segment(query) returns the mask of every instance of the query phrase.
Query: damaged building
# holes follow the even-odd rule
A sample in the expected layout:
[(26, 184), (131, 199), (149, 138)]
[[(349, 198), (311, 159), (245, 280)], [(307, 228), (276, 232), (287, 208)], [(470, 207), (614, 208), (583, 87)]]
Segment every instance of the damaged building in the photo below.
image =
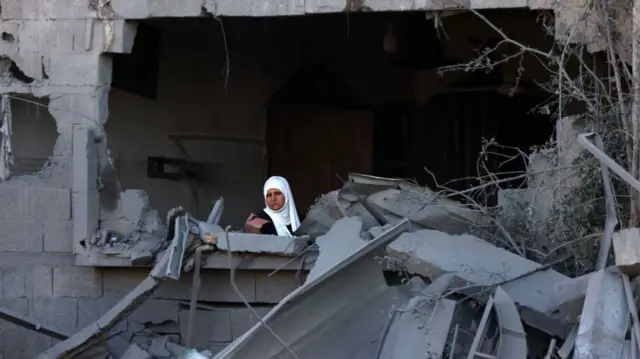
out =
[[(186, 220), (208, 218), (215, 200), (224, 197), (224, 213), (209, 222), (240, 229), (248, 214), (263, 208), (262, 183), (271, 174), (288, 178), (300, 212), (307, 215), (317, 198), (343, 186), (350, 173), (413, 179), (425, 186), (473, 176), (484, 138), (495, 138), (499, 143), (525, 151), (554, 137), (567, 162), (575, 158), (575, 128), (567, 118), (554, 122), (549, 114), (530, 111), (549, 96), (535, 84), (550, 80), (543, 64), (531, 57), (504, 62), (491, 71), (441, 71), (437, 69), (472, 61), (482, 49), (495, 47), (503, 38), (468, 8), (479, 12), (509, 36), (534, 48), (549, 48), (555, 35), (539, 20), (544, 17), (555, 20), (556, 37), (576, 18), (545, 0), (398, 1), (80, 0), (0, 0), (0, 303), (1, 307), (57, 330), (42, 333), (0, 319), (0, 359), (33, 358), (102, 317), (145, 279), (166, 249), (174, 218), (166, 215), (179, 206)], [(167, 335), (175, 342), (215, 354), (226, 348), (228, 357), (260, 357), (242, 344), (255, 334), (247, 332), (269, 311), (308, 280), (316, 263), (288, 247), (271, 253), (233, 254), (231, 261), (223, 249), (209, 254), (201, 265), (195, 322), (190, 319), (194, 271), (163, 281), (144, 303), (112, 328), (122, 349)], [(420, 208), (397, 209), (383, 206), (388, 197), (378, 193), (376, 205), (387, 213), (387, 224), (395, 224)], [(376, 218), (363, 216), (365, 237), (376, 238), (384, 232)], [(529, 314), (536, 320), (550, 320), (550, 308), (534, 302)], [(332, 228), (318, 221), (305, 227), (313, 238), (328, 234)], [(439, 220), (438, 230), (461, 236), (458, 226)], [(540, 323), (538, 329), (550, 335), (567, 336), (573, 322), (556, 334)], [(230, 281), (230, 263), (234, 268), (238, 294)], [(388, 304), (387, 291), (371, 301)], [(525, 164), (517, 162), (510, 171), (523, 171)], [(393, 358), (394, 347), (378, 349)], [(284, 354), (270, 347), (270, 357)], [(471, 183), (458, 182), (459, 190)], [(509, 286), (500, 289), (513, 296)]]

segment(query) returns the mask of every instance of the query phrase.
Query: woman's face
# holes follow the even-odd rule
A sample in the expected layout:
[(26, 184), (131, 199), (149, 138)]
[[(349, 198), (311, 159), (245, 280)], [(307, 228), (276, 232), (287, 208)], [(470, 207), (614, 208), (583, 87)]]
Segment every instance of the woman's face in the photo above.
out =
[(278, 211), (279, 210), (284, 206), (285, 202), (285, 197), (283, 193), (279, 190), (277, 189), (270, 189), (267, 191), (266, 200), (267, 207), (274, 211)]

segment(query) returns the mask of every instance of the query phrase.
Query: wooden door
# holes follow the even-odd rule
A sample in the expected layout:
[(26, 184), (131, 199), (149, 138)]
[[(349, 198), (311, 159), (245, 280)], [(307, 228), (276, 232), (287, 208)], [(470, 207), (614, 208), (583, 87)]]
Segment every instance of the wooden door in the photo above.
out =
[(355, 172), (368, 174), (372, 172), (373, 138), (373, 114), (369, 111), (333, 109), (311, 106), (280, 106), (269, 109), (267, 124), (267, 143), (269, 154), (269, 175), (277, 175), (285, 177), (290, 183), (299, 213), (306, 214), (309, 207), (320, 195), (342, 187), (342, 181), (347, 179), (348, 173)]

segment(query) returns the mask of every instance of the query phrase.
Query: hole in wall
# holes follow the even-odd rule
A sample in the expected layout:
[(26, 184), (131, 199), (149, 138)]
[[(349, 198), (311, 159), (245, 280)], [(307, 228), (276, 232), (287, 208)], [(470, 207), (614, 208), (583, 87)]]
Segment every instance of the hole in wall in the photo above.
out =
[(26, 175), (38, 173), (53, 154), (53, 150), (58, 137), (56, 122), (48, 110), (49, 99), (23, 95), (11, 97), (12, 123), (12, 144), (14, 155), (14, 162), (13, 175)]
[(13, 43), (15, 40), (14, 36), (11, 34), (7, 32), (2, 32), (0, 36), (1, 36), (2, 40)]
[(25, 74), (13, 60), (11, 60), (11, 64), (9, 70), (10, 73), (18, 80), (27, 84), (31, 84), (34, 80), (33, 78)]

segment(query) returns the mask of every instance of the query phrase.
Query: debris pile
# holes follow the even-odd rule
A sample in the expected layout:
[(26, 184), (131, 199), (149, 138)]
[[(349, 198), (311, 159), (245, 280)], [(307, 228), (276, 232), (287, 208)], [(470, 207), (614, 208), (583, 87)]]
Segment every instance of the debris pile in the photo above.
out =
[[(381, 359), (404, 358), (500, 358), (504, 359), (533, 358), (636, 358), (640, 347), (640, 327), (635, 299), (640, 288), (640, 229), (632, 228), (613, 233), (614, 226), (608, 225), (604, 233), (601, 258), (596, 271), (578, 278), (571, 278), (554, 270), (551, 265), (542, 265), (498, 246), (482, 238), (478, 233), (495, 233), (494, 223), (490, 218), (459, 203), (439, 198), (435, 192), (404, 181), (353, 174), (343, 188), (323, 196), (310, 210), (301, 228), (315, 239), (320, 254), (304, 285), (284, 299), (253, 328), (217, 355), (215, 359), (290, 358), (370, 358)], [(391, 269), (407, 274), (406, 280), (395, 286), (388, 285), (382, 273)], [(611, 243), (614, 248), (616, 266), (604, 268)], [(608, 178), (608, 171), (603, 170), (603, 177)]]
[[(542, 265), (490, 242), (484, 236), (494, 239), (497, 225), (491, 217), (407, 181), (352, 174), (344, 187), (320, 198), (310, 210), (299, 230), (303, 235), (292, 238), (231, 232), (218, 224), (225, 204), (222, 198), (217, 201), (206, 221), (197, 220), (179, 207), (168, 212), (164, 237), (159, 246), (147, 250), (147, 257), (158, 258), (148, 278), (97, 321), (73, 335), (40, 324), (10, 311), (0, 309), (0, 318), (62, 340), (37, 358), (68, 358), (101, 345), (115, 358), (164, 358), (267, 359), (271, 358), (344, 359), (495, 358), (499, 359), (554, 358), (592, 359), (599, 358), (637, 358), (640, 347), (640, 325), (635, 298), (640, 290), (640, 228), (630, 228), (615, 232), (615, 211), (609, 211), (595, 271), (581, 277), (571, 278), (553, 269), (551, 264)], [(294, 258), (313, 255), (314, 263), (304, 282), (261, 318), (246, 301), (259, 322), (217, 354), (191, 348), (199, 288), (199, 272), (207, 253), (222, 252), (231, 260), (232, 252), (273, 255)], [(177, 338), (158, 336), (148, 345), (124, 343), (110, 333), (114, 326), (151, 295), (163, 279), (178, 279), (184, 271), (194, 271), (186, 338)], [(625, 171), (598, 149), (597, 145), (584, 147), (600, 159), (608, 204), (612, 199), (608, 167), (626, 180)], [(605, 267), (611, 246), (614, 250), (615, 266)], [(242, 296), (235, 286), (233, 267), (230, 280), (237, 295)], [(395, 285), (389, 273), (403, 276)]]

